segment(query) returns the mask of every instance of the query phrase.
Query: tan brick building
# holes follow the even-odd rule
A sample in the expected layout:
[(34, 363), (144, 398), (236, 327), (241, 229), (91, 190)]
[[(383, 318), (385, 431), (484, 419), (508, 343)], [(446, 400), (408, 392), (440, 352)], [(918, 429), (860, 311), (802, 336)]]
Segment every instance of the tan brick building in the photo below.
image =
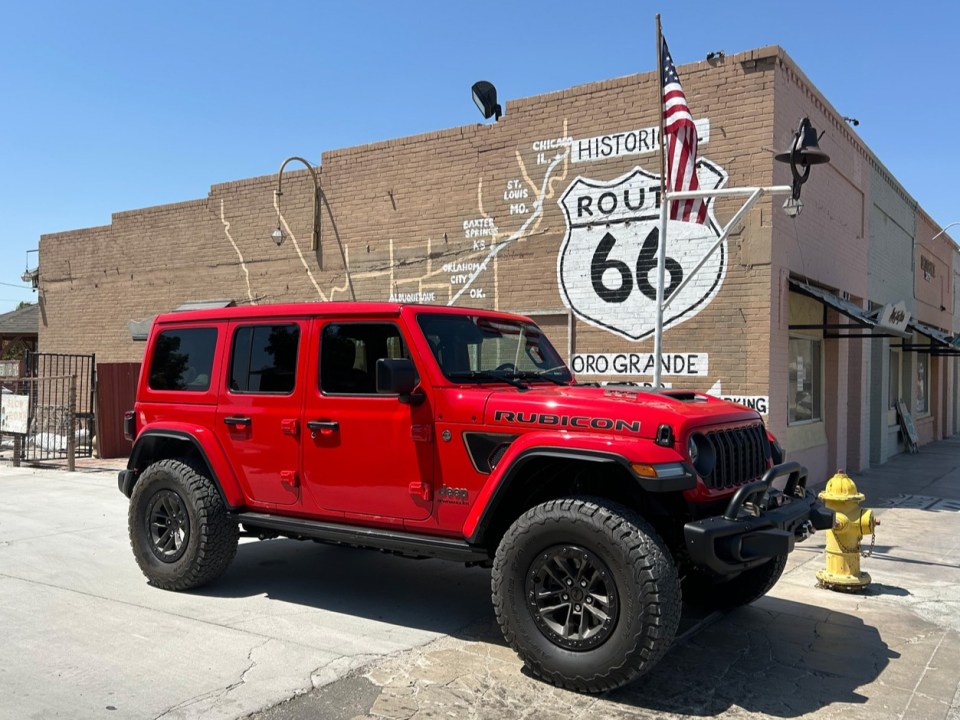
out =
[[(651, 72), (509, 102), (499, 123), (463, 127), (324, 153), (317, 173), (322, 190), (319, 248), (311, 250), (314, 185), (309, 171), (284, 172), (279, 218), (286, 239), (278, 248), (269, 237), (278, 222), (277, 175), (215, 185), (204, 199), (114, 214), (111, 225), (45, 236), (40, 244), (41, 350), (52, 352), (96, 352), (98, 362), (139, 361), (143, 345), (133, 341), (127, 324), (199, 299), (228, 298), (240, 304), (361, 299), (470, 305), (527, 313), (544, 326), (582, 380), (651, 380), (654, 272), (659, 174), (657, 80)], [(737, 187), (788, 184), (789, 168), (773, 161), (773, 153), (787, 148), (802, 116), (826, 133), (820, 143), (832, 163), (815, 168), (803, 191), (804, 212), (793, 220), (780, 211), (781, 198), (762, 200), (671, 306), (664, 341), (665, 383), (737, 397), (761, 410), (789, 450), (821, 477), (839, 467), (855, 469), (886, 459), (901, 448), (893, 393), (903, 397), (916, 415), (921, 442), (956, 432), (957, 360), (946, 354), (954, 323), (956, 247), (902, 189), (782, 49), (770, 47), (678, 68), (700, 132), (700, 185)], [(712, 204), (710, 228), (672, 222), (668, 233), (669, 287), (687, 274), (743, 201), (727, 197)], [(902, 302), (915, 324), (894, 337), (875, 325), (882, 306)], [(870, 337), (833, 338), (849, 322)]]

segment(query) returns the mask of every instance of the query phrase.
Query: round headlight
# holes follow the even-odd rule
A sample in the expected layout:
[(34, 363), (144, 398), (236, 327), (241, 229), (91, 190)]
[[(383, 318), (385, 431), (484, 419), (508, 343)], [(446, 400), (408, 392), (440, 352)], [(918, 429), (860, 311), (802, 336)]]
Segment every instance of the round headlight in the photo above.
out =
[(786, 461), (786, 452), (777, 440), (773, 439), (771, 443), (771, 454), (774, 465), (778, 465)]
[(712, 445), (706, 437), (699, 433), (693, 433), (688, 440), (688, 452), (690, 460), (698, 474), (702, 477), (707, 477), (713, 473), (716, 459), (715, 452)]

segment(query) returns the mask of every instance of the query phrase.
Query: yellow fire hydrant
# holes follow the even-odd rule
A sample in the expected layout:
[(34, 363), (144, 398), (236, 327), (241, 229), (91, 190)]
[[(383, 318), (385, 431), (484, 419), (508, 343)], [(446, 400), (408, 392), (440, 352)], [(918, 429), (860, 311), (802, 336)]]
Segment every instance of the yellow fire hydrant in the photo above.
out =
[(860, 558), (870, 554), (861, 552), (861, 539), (868, 534), (875, 537), (875, 527), (880, 524), (870, 509), (862, 509), (861, 504), (866, 497), (858, 491), (854, 481), (840, 470), (828, 481), (825, 490), (818, 495), (827, 508), (835, 512), (834, 529), (827, 531), (826, 554), (826, 567), (816, 573), (820, 586), (839, 591), (858, 591), (869, 585), (871, 581), (869, 574), (860, 570)]

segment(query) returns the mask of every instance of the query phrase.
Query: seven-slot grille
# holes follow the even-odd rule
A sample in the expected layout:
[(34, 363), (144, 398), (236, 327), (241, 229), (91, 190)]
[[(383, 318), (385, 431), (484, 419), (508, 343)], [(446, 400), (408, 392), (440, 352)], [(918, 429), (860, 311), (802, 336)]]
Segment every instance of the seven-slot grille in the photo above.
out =
[(768, 441), (762, 424), (732, 429), (709, 431), (703, 434), (714, 449), (716, 460), (713, 472), (703, 479), (708, 488), (723, 489), (738, 486), (761, 477), (766, 470), (769, 453)]

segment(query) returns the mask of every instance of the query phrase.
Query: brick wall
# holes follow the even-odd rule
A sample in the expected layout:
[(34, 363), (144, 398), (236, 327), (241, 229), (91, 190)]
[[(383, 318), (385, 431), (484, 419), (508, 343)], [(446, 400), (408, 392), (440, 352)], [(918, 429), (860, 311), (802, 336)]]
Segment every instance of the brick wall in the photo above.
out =
[[(50, 352), (96, 352), (99, 362), (138, 362), (144, 346), (131, 340), (127, 324), (194, 300), (229, 298), (241, 304), (351, 299), (447, 303), (533, 313), (584, 379), (652, 379), (644, 357), (653, 351), (650, 262), (659, 159), (655, 142), (659, 105), (655, 73), (644, 73), (509, 102), (500, 122), (460, 127), (325, 153), (317, 173), (322, 190), (319, 249), (311, 249), (314, 188), (311, 172), (289, 165), (278, 206), (276, 174), (213, 185), (205, 199), (114, 214), (109, 226), (45, 235), (40, 242), (41, 349)], [(664, 374), (665, 382), (758, 402), (775, 434), (786, 433), (791, 274), (843, 293), (860, 305), (912, 298), (912, 236), (936, 232), (928, 223), (915, 230), (916, 205), (780, 47), (770, 47), (678, 68), (693, 114), (710, 128), (700, 148), (702, 183), (743, 187), (790, 183), (789, 169), (771, 157), (789, 146), (802, 116), (826, 133), (821, 142), (832, 163), (814, 168), (803, 190), (804, 213), (792, 220), (779, 209), (784, 197), (762, 199), (670, 310), (663, 348), (675, 366), (696, 362), (701, 374)], [(820, 473), (865, 464), (875, 429), (886, 434), (886, 413), (884, 400), (863, 388), (883, 379), (883, 355), (871, 346), (852, 350), (827, 339), (825, 391), (845, 400), (830, 403), (829, 432), (803, 440), (801, 457)], [(689, 225), (671, 224), (667, 253), (686, 276), (718, 230), (691, 233)], [(744, 200), (730, 197), (713, 205), (714, 228), (726, 223)], [(647, 373), (595, 372), (603, 363), (629, 361), (631, 352)], [(945, 290), (951, 294), (954, 258), (941, 253)], [(279, 248), (270, 239), (279, 211), (286, 239)], [(934, 307), (924, 288), (923, 305)]]
[(913, 242), (916, 232), (916, 204), (889, 175), (884, 169), (879, 166), (871, 169), (870, 175), (871, 185), (869, 267), (869, 295), (875, 302), (883, 304), (904, 301), (909, 312), (914, 313), (912, 273), (904, 270), (913, 266)]
[[(325, 153), (322, 160), (321, 263), (310, 247), (313, 184), (306, 170), (284, 172), (281, 206), (286, 241), (278, 249), (269, 238), (276, 224), (275, 175), (214, 185), (205, 199), (115, 214), (110, 226), (44, 236), (41, 241), (41, 271), (46, 319), (39, 340), (45, 351), (97, 352), (98, 361), (138, 361), (143, 347), (129, 339), (127, 320), (140, 320), (192, 300), (230, 298), (239, 303), (350, 299), (352, 290), (362, 300), (416, 299), (536, 313), (566, 356), (572, 324), (573, 351), (582, 355), (652, 352), (652, 302), (642, 293), (649, 278), (645, 267), (637, 274), (638, 257), (655, 221), (626, 221), (630, 207), (655, 218), (654, 189), (660, 170), (652, 129), (658, 125), (657, 83), (650, 72), (509, 102), (499, 123), (461, 127)], [(719, 383), (724, 394), (750, 397), (768, 395), (770, 205), (752, 214), (667, 316), (680, 315), (665, 334), (664, 351), (671, 355), (699, 354), (705, 375), (664, 375), (673, 386), (709, 389)], [(679, 68), (694, 116), (709, 120), (709, 139), (701, 144), (701, 156), (727, 173), (729, 186), (770, 184), (775, 47)], [(606, 234), (614, 236), (601, 289), (609, 295), (623, 290), (621, 267), (629, 274), (630, 294), (620, 302), (600, 301), (589, 271)], [(672, 226), (667, 252), (688, 271), (711, 238), (689, 238)], [(721, 225), (739, 208), (739, 199), (717, 202), (714, 216)], [(650, 379), (650, 375), (608, 374), (591, 379)], [(568, 210), (576, 227), (568, 232)], [(704, 181), (718, 178), (707, 169)], [(631, 155), (635, 147), (651, 151)]]

